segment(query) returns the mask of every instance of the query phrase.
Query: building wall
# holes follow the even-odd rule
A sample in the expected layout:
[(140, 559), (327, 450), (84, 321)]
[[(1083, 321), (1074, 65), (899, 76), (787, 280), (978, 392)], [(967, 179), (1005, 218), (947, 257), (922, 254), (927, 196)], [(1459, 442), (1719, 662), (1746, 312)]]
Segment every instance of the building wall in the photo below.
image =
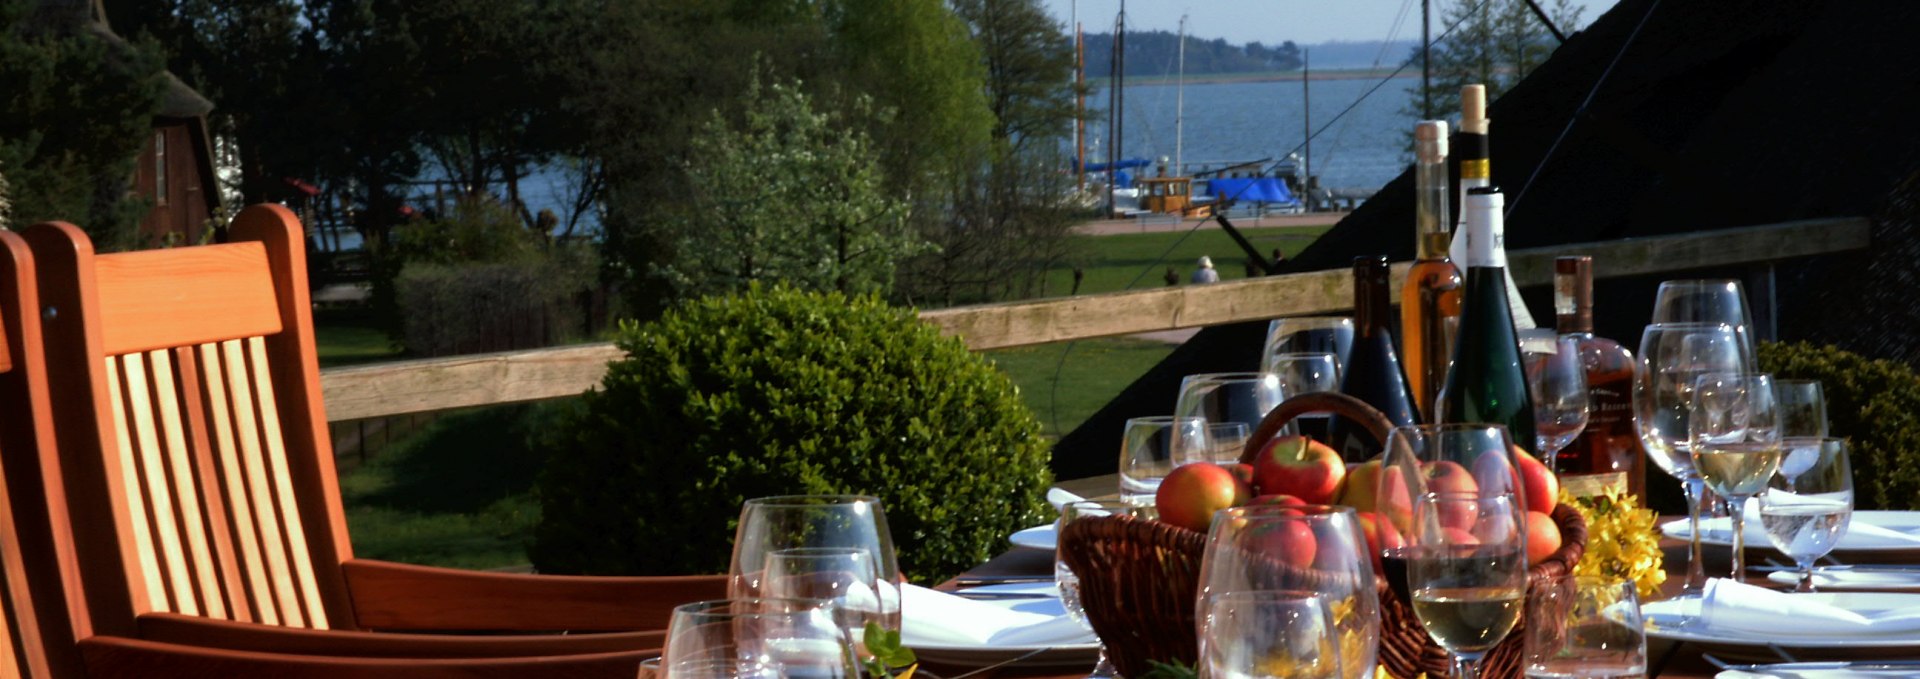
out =
[(148, 247), (169, 243), (198, 243), (207, 225), (215, 199), (202, 170), (210, 160), (199, 157), (205, 153), (205, 147), (193, 132), (193, 122), (181, 120), (157, 120), (138, 159), (134, 181), (135, 195), (148, 201), (150, 208), (140, 225), (141, 246)]

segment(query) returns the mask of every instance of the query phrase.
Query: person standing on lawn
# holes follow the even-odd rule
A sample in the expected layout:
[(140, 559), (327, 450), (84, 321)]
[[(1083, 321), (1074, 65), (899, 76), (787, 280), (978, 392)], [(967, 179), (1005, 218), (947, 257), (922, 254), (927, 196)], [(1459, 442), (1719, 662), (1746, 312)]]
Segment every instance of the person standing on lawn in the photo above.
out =
[(1196, 284), (1216, 283), (1220, 280), (1218, 272), (1215, 270), (1210, 257), (1202, 255), (1198, 260), (1198, 269), (1191, 275), (1190, 282)]

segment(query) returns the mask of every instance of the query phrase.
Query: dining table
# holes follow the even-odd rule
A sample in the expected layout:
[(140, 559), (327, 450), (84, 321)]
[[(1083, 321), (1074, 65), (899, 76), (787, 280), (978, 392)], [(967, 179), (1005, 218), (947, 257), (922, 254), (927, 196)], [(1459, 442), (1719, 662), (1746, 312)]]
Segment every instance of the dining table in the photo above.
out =
[[(1014, 547), (940, 585), (936, 589), (951, 590), (961, 589), (962, 585), (1001, 580), (1041, 577), (1053, 573), (1053, 552), (1044, 550)], [(1695, 643), (1671, 641), (1650, 636), (1648, 640), (1647, 677), (1664, 679), (1708, 679), (1720, 672), (1705, 656), (1707, 651)], [(935, 677), (939, 679), (985, 679), (1002, 678), (1035, 679), (1076, 679), (1086, 677), (1088, 668), (1064, 669), (1058, 666), (1028, 667), (1017, 663), (995, 667), (928, 664), (922, 668), (927, 674), (916, 673), (916, 677)], [(1687, 541), (1664, 536), (1660, 543), (1663, 553), (1663, 565), (1668, 577), (1662, 587), (1662, 598), (1677, 594), (1684, 584), (1688, 547)], [(1055, 487), (1085, 497), (1097, 497), (1114, 494), (1118, 481), (1117, 474), (1058, 482)], [(1710, 576), (1726, 573), (1731, 567), (1731, 559), (1725, 548), (1710, 547), (1706, 547), (1705, 569)], [(1750, 584), (1776, 587), (1765, 578), (1754, 577), (1744, 580)], [(1662, 523), (1677, 517), (1662, 517)]]

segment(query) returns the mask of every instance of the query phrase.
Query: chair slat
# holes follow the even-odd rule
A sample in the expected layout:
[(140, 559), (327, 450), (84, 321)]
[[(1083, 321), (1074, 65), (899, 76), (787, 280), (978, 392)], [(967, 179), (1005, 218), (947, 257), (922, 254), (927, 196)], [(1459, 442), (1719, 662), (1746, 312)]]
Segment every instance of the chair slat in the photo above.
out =
[(106, 357), (104, 370), (112, 415), (117, 433), (118, 454), (123, 486), (129, 496), (126, 505), (145, 586), (151, 606), (167, 610), (168, 594), (160, 571), (159, 558), (155, 547), (146, 505), (142, 499), (144, 486), (133, 449), (121, 387), (120, 361), (113, 357)]
[(295, 579), (308, 615), (310, 628), (323, 629), (329, 627), (314, 572), (303, 523), (288, 464), (285, 440), (282, 436), (274, 390), (263, 338), (253, 337), (245, 341), (250, 360), (261, 417), (261, 433), (268, 460), (271, 464), (275, 496), (278, 500), (290, 550)]
[(121, 356), (122, 378), (126, 386), (126, 406), (130, 415), (148, 515), (153, 527), (155, 544), (159, 551), (173, 611), (197, 616), (201, 610), (194, 590), (194, 582), (182, 544), (171, 486), (155, 429), (153, 399), (149, 387), (144, 356), (136, 353)]
[(268, 569), (263, 552), (261, 527), (256, 524), (257, 512), (250, 488), (255, 484), (239, 452), (234, 430), (235, 417), (230, 408), (220, 345), (204, 344), (199, 347), (201, 369), (206, 390), (209, 419), (214, 434), (212, 444), (221, 468), (235, 543), (239, 546), (240, 570), (244, 571), (250, 600), (261, 621), (268, 624), (280, 624), (276, 599), (267, 575)]
[(261, 531), (261, 549), (267, 564), (267, 577), (272, 586), (273, 600), (283, 625), (305, 627), (306, 621), (301, 609), (288, 558), (280, 511), (273, 496), (269, 470), (261, 449), (257, 417), (254, 407), (252, 380), (243, 354), (242, 341), (235, 340), (221, 343), (229, 401), (234, 413), (235, 437), (247, 475), (249, 492), (257, 524)]
[[(227, 432), (225, 439), (231, 443), (230, 429), (223, 420), (225, 416), (224, 392), (217, 388), (211, 389), (201, 368), (203, 356), (212, 356), (217, 371), (218, 357), (210, 353), (211, 344), (173, 349), (181, 381), (182, 415), (187, 428), (209, 524), (209, 533), (231, 620), (255, 623), (254, 587), (249, 586), (246, 562), (249, 546), (257, 562), (257, 538), (249, 516), (237, 515), (231, 509), (236, 489), (243, 489), (242, 476), (225, 468), (211, 431), (216, 423)], [(220, 399), (217, 416), (208, 401)], [(262, 579), (258, 591), (266, 590)], [(242, 533), (253, 543), (244, 543)]]
[(20, 616), (12, 598), (8, 596), (0, 596), (0, 624), (0, 676), (10, 677), (34, 676), (22, 663), (24, 642), (16, 636), (16, 631), (24, 626), (16, 622)]
[(156, 350), (148, 353), (149, 377), (153, 385), (158, 429), (170, 470), (175, 510), (179, 513), (180, 530), (184, 537), (188, 564), (193, 572), (199, 605), (208, 617), (228, 618), (224, 589), (221, 585), (216, 557), (210, 546), (200, 500), (203, 494), (191, 450), (187, 447), (173, 365), (169, 350)]
[[(273, 287), (262, 283), (269, 268), (265, 247), (257, 241), (217, 245), (101, 255), (94, 259), (100, 312), (100, 324), (104, 354), (113, 355), (277, 333), (282, 327)], [(181, 313), (186, 309), (199, 309), (218, 313)]]

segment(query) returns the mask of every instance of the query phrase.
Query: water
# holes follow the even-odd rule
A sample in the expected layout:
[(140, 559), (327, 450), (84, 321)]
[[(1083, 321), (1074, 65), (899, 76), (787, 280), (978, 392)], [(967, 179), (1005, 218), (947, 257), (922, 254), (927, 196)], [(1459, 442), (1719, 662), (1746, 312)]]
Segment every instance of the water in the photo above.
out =
[[(1419, 83), (1416, 74), (1388, 81), (1337, 122), (1333, 117), (1380, 81), (1374, 78), (1310, 81), (1313, 129), (1333, 123), (1312, 142), (1311, 171), (1322, 177), (1322, 187), (1376, 189), (1401, 173), (1410, 161), (1410, 135), (1416, 117), (1405, 110), (1412, 97), (1406, 91)], [(1190, 166), (1207, 161), (1281, 159), (1302, 144), (1302, 83), (1293, 81), (1186, 84), (1182, 159)], [(1124, 157), (1171, 158), (1175, 155), (1175, 125), (1178, 87), (1171, 83), (1126, 86)], [(1106, 158), (1107, 138), (1104, 93), (1096, 92), (1088, 96), (1088, 107), (1101, 109), (1088, 127), (1089, 156), (1097, 160)]]

